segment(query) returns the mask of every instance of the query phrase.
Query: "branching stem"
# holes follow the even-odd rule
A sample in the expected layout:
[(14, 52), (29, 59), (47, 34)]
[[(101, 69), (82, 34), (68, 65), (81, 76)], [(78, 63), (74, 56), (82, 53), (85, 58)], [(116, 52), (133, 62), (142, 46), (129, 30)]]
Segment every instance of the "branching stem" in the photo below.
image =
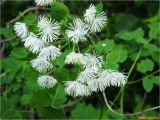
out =
[[(31, 7), (25, 10), (16, 17), (13, 19), (6, 23), (7, 28), (9, 28), (11, 23), (13, 23), (22, 17), (27, 13), (30, 11), (34, 11), (37, 10), (37, 7)], [(38, 9), (46, 10), (49, 10), (49, 8), (46, 8), (42, 7)]]
[[(125, 114), (117, 112), (113, 109), (112, 108), (109, 104), (104, 91), (103, 90), (103, 94), (102, 92), (104, 100), (107, 108), (111, 111), (121, 116), (133, 116), (138, 115), (142, 113), (142, 111), (134, 113), (127, 113)], [(160, 106), (157, 106), (155, 107), (143, 110), (143, 112), (148, 112), (156, 109), (160, 109)]]

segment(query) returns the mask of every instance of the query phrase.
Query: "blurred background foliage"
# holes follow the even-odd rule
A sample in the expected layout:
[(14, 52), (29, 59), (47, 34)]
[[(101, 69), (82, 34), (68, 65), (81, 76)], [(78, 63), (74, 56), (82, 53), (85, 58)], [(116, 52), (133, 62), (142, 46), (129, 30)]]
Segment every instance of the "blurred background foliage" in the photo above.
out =
[[(31, 24), (36, 24), (38, 15), (43, 14), (51, 15), (51, 17), (59, 21), (64, 28), (67, 26), (67, 23), (77, 16), (82, 16), (86, 8), (92, 3), (99, 6), (99, 9), (103, 9), (106, 13), (108, 17), (108, 23), (106, 28), (101, 32), (92, 36), (87, 42), (79, 44), (79, 48), (83, 52), (95, 50), (101, 55), (103, 55), (105, 63), (103, 67), (122, 71), (129, 75), (128, 81), (124, 88), (110, 87), (106, 89), (106, 95), (111, 105), (117, 112), (132, 113), (142, 111), (141, 114), (151, 116), (158, 116), (158, 110), (154, 110), (147, 112), (143, 112), (144, 109), (150, 108), (159, 105), (159, 87), (160, 83), (159, 74), (159, 55), (160, 51), (159, 47), (160, 43), (159, 38), (160, 37), (159, 30), (160, 15), (159, 2), (157, 1), (145, 1), (141, 0), (127, 1), (86, 1), (88, 0), (80, 1), (64, 1), (66, 0), (56, 3), (44, 10), (38, 9), (39, 10), (34, 9), (27, 12), (17, 20), (29, 24), (29, 29), (36, 32), (36, 26)], [(1, 111), (0, 115), (2, 119), (34, 119), (38, 118), (47, 119), (64, 119), (68, 118), (75, 119), (137, 119), (137, 116), (120, 116), (108, 110), (105, 104), (101, 93), (96, 93), (88, 97), (78, 97), (76, 98), (68, 96), (64, 93), (63, 81), (72, 80), (76, 79), (79, 66), (66, 66), (64, 62), (66, 55), (70, 52), (69, 45), (65, 45), (65, 40), (59, 41), (58, 45), (66, 46), (62, 49), (63, 53), (54, 63), (55, 67), (54, 74), (55, 78), (60, 82), (57, 86), (51, 89), (42, 89), (37, 84), (38, 73), (30, 66), (30, 61), (36, 56), (32, 54), (24, 47), (19, 38), (16, 37), (13, 31), (13, 25), (15, 21), (10, 22), (25, 10), (32, 7), (36, 8), (34, 1), (23, 1), (19, 0), (9, 1), (1, 1), (1, 24), (0, 28), (1, 42), (1, 49), (0, 53), (1, 59), (0, 75), (1, 83)], [(65, 34), (61, 35), (65, 38)], [(61, 33), (64, 33), (63, 28)]]

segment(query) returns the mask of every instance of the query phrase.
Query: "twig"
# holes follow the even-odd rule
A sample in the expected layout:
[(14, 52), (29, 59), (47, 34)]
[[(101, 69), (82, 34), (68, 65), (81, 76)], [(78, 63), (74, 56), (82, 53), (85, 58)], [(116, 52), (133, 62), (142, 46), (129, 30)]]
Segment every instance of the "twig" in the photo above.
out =
[(147, 93), (145, 92), (141, 105), (141, 108), (142, 112), (140, 113), (143, 113), (144, 104), (146, 100), (147, 96)]
[[(8, 22), (6, 24), (7, 28), (9, 28), (10, 24), (13, 23), (19, 19), (23, 16), (30, 11), (37, 10), (37, 7), (31, 7), (25, 10), (16, 17)], [(38, 8), (44, 10), (50, 10), (48, 8), (40, 7), (42, 8)]]
[(75, 101), (71, 102), (72, 103), (62, 105), (61, 108), (62, 109), (66, 108), (64, 107), (72, 106), (76, 104), (84, 98), (82, 97), (81, 97)]
[(38, 15), (38, 11), (39, 7), (38, 4), (36, 7), (35, 14)]
[(5, 40), (1, 40), (0, 43), (0, 44), (3, 43), (8, 42), (15, 39), (16, 37), (17, 36), (13, 36), (13, 37)]
[[(121, 116), (132, 116), (141, 114), (142, 111), (134, 113), (130, 113), (124, 114), (117, 112), (114, 110), (112, 108), (109, 104), (104, 91), (103, 90), (103, 94), (102, 92), (104, 100), (106, 105), (109, 110)], [(157, 106), (155, 107), (143, 110), (143, 112), (148, 112), (156, 109), (160, 109), (160, 106)]]
[(129, 84), (134, 84), (139, 82), (143, 80), (144, 79), (148, 78), (157, 73), (160, 72), (160, 69), (158, 69), (158, 70), (146, 76), (139, 79), (135, 81), (131, 81), (126, 83)]

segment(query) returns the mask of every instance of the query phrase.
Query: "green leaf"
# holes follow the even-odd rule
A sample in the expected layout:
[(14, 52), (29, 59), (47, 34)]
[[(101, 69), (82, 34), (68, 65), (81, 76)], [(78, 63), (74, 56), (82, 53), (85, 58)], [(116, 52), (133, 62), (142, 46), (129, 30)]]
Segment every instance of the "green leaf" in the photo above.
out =
[(3, 96), (0, 97), (1, 103), (1, 110), (0, 115), (1, 113), (1, 118), (6, 119), (13, 119), (14, 118), (15, 119), (16, 117), (17, 119), (22, 117), (21, 116), (17, 110), (15, 110), (15, 106), (16, 106), (19, 100), (19, 96), (16, 94), (12, 93), (12, 97), (11, 95), (10, 98), (2, 97)]
[(63, 113), (62, 111), (58, 110), (48, 106), (49, 107), (44, 107), (41, 113), (42, 113), (42, 119), (65, 119), (66, 118)]
[(23, 18), (23, 22), (27, 24), (33, 24), (33, 23), (36, 19), (36, 17), (35, 13), (31, 12), (27, 13)]
[(159, 53), (152, 53), (151, 56), (153, 60), (157, 63), (159, 63)]
[(24, 73), (27, 65), (27, 62), (26, 61), (22, 61), (21, 64), (21, 68), (20, 69), (17, 73), (16, 77), (15, 77), (17, 82), (21, 82), (23, 78)]
[(119, 66), (119, 64), (117, 63), (106, 63), (105, 65), (104, 63), (104, 68), (115, 70), (118, 70)]
[(157, 28), (159, 25), (159, 23), (157, 22), (153, 22), (155, 23), (151, 23), (147, 26), (150, 28), (149, 35), (150, 38), (157, 39), (159, 38), (159, 29)]
[(143, 82), (143, 86), (146, 91), (146, 92), (150, 92), (153, 88), (153, 84), (151, 80), (147, 78), (148, 79), (144, 79)]
[(95, 48), (97, 52), (102, 53), (104, 53), (102, 52), (106, 53), (112, 50), (114, 46), (114, 40), (112, 40), (106, 39), (106, 40), (98, 42), (95, 46), (94, 44), (94, 48)]
[(30, 94), (25, 94), (21, 97), (20, 101), (22, 105), (28, 105), (30, 102), (32, 95)]
[(1, 114), (10, 109), (13, 109), (14, 108), (14, 104), (12, 103), (11, 99), (5, 98), (7, 97), (0, 96), (1, 104)]
[(120, 56), (119, 52), (115, 51), (111, 51), (113, 52), (108, 53), (106, 57), (106, 63), (114, 63), (118, 62)]
[(102, 12), (103, 8), (103, 3), (101, 2), (96, 5), (96, 9), (98, 12), (98, 13)]
[(66, 5), (62, 3), (58, 2), (54, 2), (51, 7), (51, 16), (52, 18), (58, 20), (56, 21), (60, 21), (63, 20), (67, 18), (69, 14), (69, 11)]
[(154, 67), (154, 65), (153, 61), (147, 58), (145, 59), (140, 61), (137, 66), (137, 70), (142, 73), (146, 73), (148, 71), (152, 71)]
[(51, 106), (52, 102), (52, 100), (48, 94), (43, 90), (40, 90), (34, 94), (31, 99), (31, 102), (30, 102), (32, 106), (36, 108), (39, 112), (43, 110), (43, 107), (50, 106)]
[(153, 76), (150, 78), (153, 83), (159, 86), (160, 86), (160, 76)]
[(39, 90), (40, 88), (37, 83), (37, 79), (39, 75), (39, 73), (34, 70), (31, 66), (30, 63), (27, 63), (26, 65), (26, 69), (25, 69), (23, 74), (22, 77), (25, 81), (25, 84), (23, 90), (23, 94), (31, 94)]
[(36, 81), (38, 77), (39, 73), (32, 68), (30, 64), (31, 63), (26, 63), (26, 67), (24, 71), (23, 78), (27, 81)]
[(107, 54), (106, 58), (106, 62), (109, 63), (114, 63), (118, 62), (122, 63), (127, 59), (128, 55), (128, 53), (126, 49), (125, 48), (124, 50), (122, 45), (115, 46), (115, 49), (111, 52)]
[(6, 111), (2, 114), (1, 118), (4, 119), (22, 119), (22, 116), (18, 110), (10, 109)]
[(66, 57), (70, 52), (71, 51), (67, 50), (61, 54), (57, 59), (53, 61), (53, 63), (60, 66), (61, 67), (62, 67), (66, 64), (64, 62), (66, 58)]
[(64, 89), (64, 87), (60, 84), (59, 84), (56, 91), (55, 95), (53, 99), (52, 106), (56, 108), (60, 108), (61, 106), (66, 100), (67, 99), (66, 96)]
[(127, 50), (123, 49), (119, 51), (119, 55), (120, 54), (118, 62), (123, 63), (127, 58), (128, 54)]
[(144, 48), (146, 48), (151, 54), (155, 52), (159, 52), (159, 49), (157, 45), (156, 44), (152, 44), (150, 43), (144, 46)]
[(3, 59), (3, 63), (4, 69), (8, 71), (17, 72), (19, 69), (21, 65), (20, 66), (20, 61), (17, 59), (11, 56), (10, 57)]
[(94, 109), (92, 105), (84, 106), (86, 105), (82, 103), (78, 103), (75, 109), (73, 109), (71, 115), (71, 119), (99, 119), (100, 111), (100, 109)]
[(5, 71), (5, 75), (3, 80), (2, 78), (2, 83), (9, 83), (14, 79), (15, 75), (18, 71), (19, 69), (20, 71), (21, 65), (22, 65), (20, 61), (15, 58), (11, 56), (2, 60), (3, 68)]
[(63, 82), (63, 81), (67, 81), (69, 72), (66, 68), (62, 68), (58, 67), (60, 68), (55, 69), (55, 77), (58, 81)]
[(144, 22), (148, 22), (153, 23), (159, 21), (160, 11), (160, 10), (158, 10), (156, 15), (153, 16), (148, 19), (145, 19)]
[(142, 44), (146, 44), (147, 42), (148, 41), (144, 38), (140, 38), (136, 39), (136, 42)]
[(11, 53), (14, 57), (19, 58), (19, 59), (26, 58), (28, 54), (29, 54), (25, 48), (14, 48)]
[(143, 38), (144, 34), (144, 30), (143, 32), (142, 28), (139, 28), (134, 31), (124, 31), (119, 33), (118, 36), (120, 39), (128, 41), (129, 40), (136, 40), (142, 38)]
[[(102, 120), (113, 120), (118, 119), (119, 120), (123, 120), (124, 116), (121, 116), (109, 110), (105, 109), (105, 110), (102, 115)], [(115, 110), (118, 112), (120, 112), (120, 110)]]
[(11, 29), (5, 28), (0, 28), (0, 35), (4, 36), (5, 38), (9, 38), (10, 36), (10, 39), (13, 35), (13, 33)]

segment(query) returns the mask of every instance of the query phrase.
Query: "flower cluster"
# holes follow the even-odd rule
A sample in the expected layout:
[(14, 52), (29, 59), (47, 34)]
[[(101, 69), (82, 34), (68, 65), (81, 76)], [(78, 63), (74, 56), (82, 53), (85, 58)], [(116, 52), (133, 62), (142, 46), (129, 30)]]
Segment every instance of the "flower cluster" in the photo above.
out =
[(69, 25), (69, 29), (65, 31), (67, 32), (66, 33), (69, 39), (74, 43), (78, 43), (79, 41), (83, 41), (82, 42), (87, 40), (87, 36), (89, 36), (89, 34), (96, 32), (100, 32), (106, 25), (107, 21), (107, 17), (104, 12), (98, 12), (96, 9), (95, 5), (91, 4), (89, 8), (86, 11), (84, 15), (84, 20), (79, 18), (76, 18), (71, 25), (71, 22)]
[[(59, 48), (53, 45), (53, 42), (57, 40), (61, 34), (60, 31), (61, 28), (59, 23), (52, 19), (45, 16), (40, 16), (38, 20), (37, 28), (38, 28), (37, 34), (30, 32), (29, 31), (26, 24), (20, 22), (16, 22), (14, 26), (14, 30), (18, 37), (20, 37), (26, 48), (33, 53), (38, 54), (37, 56), (38, 57), (31, 61), (31, 66), (37, 70), (37, 71), (41, 73), (37, 81), (40, 86), (44, 88), (50, 88), (56, 85), (57, 81), (54, 77), (45, 74), (53, 69), (54, 65), (50, 62), (60, 56), (61, 52)], [(65, 64), (77, 64), (81, 65), (83, 70), (78, 75), (76, 81), (67, 81), (65, 84), (65, 91), (68, 95), (75, 96), (87, 96), (92, 94), (92, 92), (103, 91), (110, 86), (120, 86), (125, 84), (127, 77), (123, 73), (116, 71), (108, 69), (104, 70), (102, 66), (103, 62), (102, 56), (98, 56), (95, 52), (92, 54), (83, 54), (79, 52), (75, 52), (74, 48), (73, 51), (66, 56)], [(73, 42), (73, 46), (81, 41), (81, 42), (86, 41), (88, 36), (92, 33), (99, 32), (105, 27), (107, 22), (107, 18), (104, 12), (100, 12), (96, 9), (95, 5), (91, 4), (89, 8), (86, 11), (84, 15), (84, 19), (77, 18), (73, 20), (73, 23), (70, 23), (68, 27), (65, 31), (67, 36), (69, 40)], [(50, 5), (54, 0), (35, 0), (38, 6), (43, 6)]]
[[(81, 56), (81, 58), (75, 58), (74, 59), (72, 55), (69, 55), (73, 53), (71, 53), (66, 57), (66, 61), (67, 59), (74, 60), (69, 62), (73, 64), (75, 60), (81, 59), (81, 62), (78, 63), (83, 66), (84, 70), (85, 71), (80, 72), (76, 80), (77, 81), (70, 81), (66, 82), (66, 86), (65, 90), (68, 95), (75, 96), (86, 96), (91, 95), (92, 92), (104, 91), (106, 88), (107, 87), (112, 86), (116, 86), (118, 87), (123, 85), (126, 83), (127, 77), (123, 73), (113, 70), (108, 69), (104, 70), (102, 68), (103, 61), (101, 56), (99, 57), (94, 53), (93, 55), (89, 54)], [(76, 53), (79, 54), (81, 53)]]
[(38, 33), (36, 36), (34, 33), (30, 32), (29, 31), (25, 23), (17, 22), (15, 23), (14, 28), (15, 31), (18, 37), (19, 36), (21, 38), (24, 43), (24, 46), (30, 51), (33, 53), (34, 53), (38, 54), (37, 58), (31, 61), (31, 63), (32, 67), (36, 69), (39, 72), (44, 75), (40, 75), (40, 77), (38, 79), (38, 84), (42, 87), (46, 88), (50, 88), (54, 86), (57, 82), (58, 81), (51, 76), (45, 74), (49, 71), (53, 69), (53, 65), (52, 65), (51, 61), (56, 59), (61, 54), (60, 49), (55, 46), (52, 45), (53, 40), (57, 40), (59, 35), (60, 35), (60, 28), (59, 24), (55, 21), (53, 19), (53, 21), (45, 16), (40, 16), (39, 18), (37, 27), (39, 28)]
[[(119, 86), (124, 85), (127, 78), (126, 76), (119, 72), (111, 70), (103, 70), (102, 68), (103, 60), (102, 56), (98, 56), (95, 52), (92, 54), (87, 54), (83, 55), (82, 53), (77, 53), (74, 51), (67, 55), (66, 58), (65, 63), (68, 64), (80, 64), (84, 70), (80, 72), (75, 81), (69, 81), (65, 83), (65, 90), (68, 95), (75, 96), (86, 96), (91, 95), (92, 92), (103, 91), (104, 91), (106, 87), (111, 86)], [(89, 8), (86, 11), (84, 15), (84, 20), (79, 18), (75, 19), (72, 24), (69, 25), (69, 29), (65, 31), (68, 37), (73, 43), (73, 44), (77, 44), (80, 41), (86, 41), (90, 33), (100, 32), (106, 25), (107, 21), (107, 17), (106, 17), (104, 12), (100, 12), (96, 9), (95, 5), (91, 4)]]
[(36, 4), (39, 6), (47, 6), (52, 4), (53, 2), (53, 0), (35, 0)]

